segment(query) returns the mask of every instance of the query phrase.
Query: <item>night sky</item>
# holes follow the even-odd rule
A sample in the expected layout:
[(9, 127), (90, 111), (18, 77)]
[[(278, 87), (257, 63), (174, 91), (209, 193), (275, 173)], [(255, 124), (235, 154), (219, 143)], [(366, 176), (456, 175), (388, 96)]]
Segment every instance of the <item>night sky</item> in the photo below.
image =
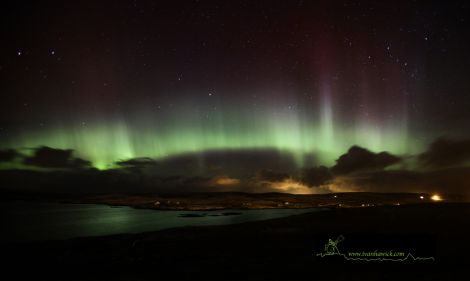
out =
[(399, 155), (418, 154), (439, 136), (468, 137), (470, 120), (470, 88), (468, 69), (470, 64), (469, 1), (151, 1), (12, 1), (2, 7), (0, 30), (1, 37), (0, 70), (1, 107), (0, 116), (0, 147), (24, 150), (40, 146), (74, 150), (79, 157), (90, 160), (96, 168), (109, 168), (117, 161), (140, 157), (164, 158), (190, 153), (205, 153), (209, 151), (260, 151), (268, 149), (292, 155), (298, 168), (312, 163), (330, 165), (354, 144), (375, 152), (386, 151)]

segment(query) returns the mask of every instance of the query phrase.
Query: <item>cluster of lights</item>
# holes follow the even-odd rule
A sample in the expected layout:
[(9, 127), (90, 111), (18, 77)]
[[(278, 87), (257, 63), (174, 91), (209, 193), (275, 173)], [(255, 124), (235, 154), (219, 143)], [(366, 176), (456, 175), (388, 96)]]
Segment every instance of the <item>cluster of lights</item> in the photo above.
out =
[[(437, 194), (434, 194), (430, 197), (429, 198), (433, 201), (441, 201), (443, 200), (441, 196)], [(425, 196), (422, 195), (418, 197), (421, 198), (419, 199), (424, 200), (425, 198)]]

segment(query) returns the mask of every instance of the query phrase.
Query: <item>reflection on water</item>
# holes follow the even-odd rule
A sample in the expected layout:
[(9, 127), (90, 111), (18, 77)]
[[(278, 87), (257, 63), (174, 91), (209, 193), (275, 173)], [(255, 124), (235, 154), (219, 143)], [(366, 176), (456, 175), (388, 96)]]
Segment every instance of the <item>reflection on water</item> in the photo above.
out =
[(46, 203), (17, 202), (13, 203), (2, 203), (0, 209), (2, 215), (0, 221), (1, 225), (0, 238), (2, 242), (9, 241), (44, 240), (55, 239), (65, 239), (84, 236), (97, 236), (124, 233), (136, 233), (148, 231), (153, 231), (182, 226), (213, 225), (230, 224), (275, 218), (316, 211), (312, 209), (275, 209), (232, 211), (228, 210), (220, 211), (165, 211), (136, 209), (128, 207), (111, 207), (103, 205), (83, 204), (64, 204)]

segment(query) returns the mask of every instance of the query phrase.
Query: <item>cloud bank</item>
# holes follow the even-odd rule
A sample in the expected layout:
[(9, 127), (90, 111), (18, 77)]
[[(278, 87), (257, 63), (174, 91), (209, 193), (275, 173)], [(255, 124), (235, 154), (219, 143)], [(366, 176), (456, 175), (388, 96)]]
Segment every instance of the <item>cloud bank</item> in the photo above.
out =
[[(77, 182), (87, 182), (81, 186), (106, 186), (110, 190), (115, 190), (118, 185), (123, 190), (138, 192), (142, 190), (175, 192), (218, 191), (313, 193), (360, 191), (381, 192), (432, 192), (468, 194), (470, 190), (470, 139), (455, 140), (439, 138), (429, 146), (427, 150), (418, 155), (411, 157), (416, 164), (413, 168), (402, 168), (405, 157), (385, 152), (373, 152), (359, 146), (353, 146), (336, 160), (335, 164), (330, 167), (313, 165), (300, 170), (296, 169), (294, 157), (272, 150), (251, 150), (209, 151), (202, 153), (187, 154), (164, 159), (140, 158), (128, 159), (116, 162), (116, 168), (104, 171), (93, 170), (89, 161), (74, 156), (74, 151), (52, 148), (44, 146), (35, 148), (32, 154), (27, 156), (13, 149), (0, 150), (0, 164), (19, 162), (26, 167), (39, 168), (56, 172), (68, 170), (69, 174), (61, 176), (61, 180), (67, 181), (67, 177), (72, 178)], [(46, 182), (54, 177), (43, 175), (42, 180)], [(15, 177), (11, 177), (12, 184), (15, 184)]]

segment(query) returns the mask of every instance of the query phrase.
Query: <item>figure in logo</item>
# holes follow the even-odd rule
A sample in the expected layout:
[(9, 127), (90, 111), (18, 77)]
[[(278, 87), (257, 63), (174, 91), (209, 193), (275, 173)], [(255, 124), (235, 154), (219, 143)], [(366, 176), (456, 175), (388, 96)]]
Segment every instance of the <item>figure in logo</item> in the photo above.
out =
[(328, 241), (325, 245), (324, 247), (325, 255), (336, 255), (341, 254), (339, 251), (338, 246), (337, 248), (338, 243), (342, 242), (344, 239), (345, 238), (341, 235), (334, 241), (330, 239)]

